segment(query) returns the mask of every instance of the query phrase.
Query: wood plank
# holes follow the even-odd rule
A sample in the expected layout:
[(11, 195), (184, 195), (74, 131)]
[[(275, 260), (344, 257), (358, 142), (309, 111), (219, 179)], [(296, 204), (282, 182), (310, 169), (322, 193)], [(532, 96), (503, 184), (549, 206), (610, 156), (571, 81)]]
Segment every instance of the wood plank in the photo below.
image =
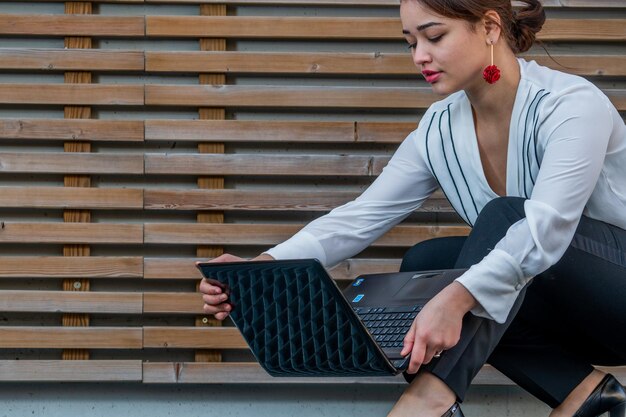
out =
[(69, 84), (15, 84), (0, 84), (0, 104), (51, 104), (64, 105), (144, 105), (144, 85), (138, 85)]
[(379, 174), (390, 158), (386, 156), (330, 155), (304, 155), (284, 154), (280, 155), (232, 154), (145, 154), (145, 174), (194, 175), (239, 175), (298, 176), (327, 176), (374, 176)]
[[(378, 53), (348, 53), (240, 52), (182, 52), (176, 51), (166, 52), (146, 51), (146, 72), (199, 72), (208, 70), (229, 73), (254, 74), (338, 74), (361, 75), (413, 75), (418, 76), (418, 72), (408, 54)], [(526, 54), (521, 56), (528, 60), (535, 60), (542, 65), (566, 72), (581, 75), (622, 76), (626, 75), (626, 57), (621, 55), (589, 55), (553, 54), (554, 61), (546, 55)]]
[(93, 244), (97, 243), (108, 244), (143, 244), (143, 226), (139, 224), (86, 223), (55, 223), (51, 222), (43, 223), (23, 223), (3, 222), (3, 227), (0, 228), (0, 243), (53, 243), (76, 244)]
[[(178, 223), (146, 223), (144, 227), (145, 231), (145, 244), (200, 244), (229, 245), (275, 245), (287, 239), (301, 229), (304, 225), (292, 224), (200, 224)], [(401, 225), (394, 228), (375, 242), (372, 246), (381, 247), (411, 246), (420, 241), (436, 237), (468, 235), (469, 227), (457, 225)]]
[(232, 327), (159, 327), (143, 326), (144, 348), (186, 348), (209, 349), (247, 349), (248, 347), (240, 333), (236, 328)]
[(418, 119), (414, 122), (339, 122), (281, 121), (249, 120), (145, 120), (145, 132), (146, 140), (165, 141), (214, 141), (219, 140), (227, 142), (294, 142), (317, 143), (352, 143), (356, 142), (379, 143), (401, 143), (409, 133), (417, 128)]
[[(207, 86), (158, 85), (146, 85), (146, 105), (167, 106), (209, 106), (271, 108), (325, 108), (382, 109), (386, 108), (405, 109), (427, 108), (441, 97), (434, 94), (430, 88), (424, 87), (411, 88), (405, 87), (310, 87), (262, 86), (223, 85)], [(626, 110), (626, 91), (621, 89), (604, 89), (605, 93), (620, 110)]]
[[(358, 197), (361, 193), (357, 191), (278, 191), (266, 190), (262, 191), (246, 190), (188, 190), (146, 189), (144, 193), (145, 208), (151, 210), (230, 210), (253, 211), (309, 211), (324, 212), (329, 211)], [(428, 200), (416, 211), (421, 212), (450, 212), (454, 211), (443, 195), (439, 193)], [(3, 199), (0, 194), (0, 207)]]
[(0, 207), (9, 208), (55, 208), (78, 209), (143, 209), (143, 189), (113, 188), (44, 187), (34, 186), (26, 186), (24, 187), (0, 187)]
[[(402, 375), (391, 377), (290, 377), (280, 378), (272, 377), (256, 363), (237, 362), (225, 363), (159, 362), (145, 362), (144, 367), (144, 383), (191, 383), (214, 384), (314, 384), (377, 384), (395, 384), (406, 386), (406, 381)], [(484, 365), (473, 381), (472, 385), (515, 385), (513, 382), (490, 365)], [(622, 384), (626, 384), (626, 367), (597, 367), (602, 371), (612, 373)]]
[(120, 153), (81, 153), (35, 152), (23, 153), (5, 152), (0, 155), (0, 172), (25, 173), (48, 173), (71, 174), (143, 174), (143, 155), (136, 155)]
[(441, 98), (433, 93), (429, 87), (330, 87), (264, 86), (223, 85), (203, 86), (173, 85), (146, 85), (145, 104), (161, 106), (199, 106), (295, 108), (353, 108), (357, 109), (368, 108), (405, 108), (409, 109), (426, 108)]
[(103, 256), (79, 257), (47, 256), (1, 256), (0, 261), (0, 278), (82, 278), (86, 276), (93, 278), (143, 278), (143, 257)]
[(0, 14), (0, 33), (4, 35), (23, 35), (30, 36), (43, 35), (48, 37), (53, 36), (78, 36), (101, 37), (143, 37), (145, 32), (144, 16), (106, 16), (73, 14), (69, 15), (19, 14)]
[(0, 381), (12, 382), (16, 381), (25, 382), (41, 382), (45, 381), (56, 382), (119, 382), (142, 381), (143, 373), (142, 360), (108, 360), (74, 360), (70, 361), (54, 360), (0, 360)]
[(9, 327), (0, 327), (0, 348), (29, 348), (44, 349), (61, 348), (84, 349), (142, 349), (142, 328), (86, 327), (37, 327), (11, 326)]
[[(203, 277), (195, 266), (195, 261), (206, 261), (208, 258), (144, 258), (144, 279), (166, 279), (199, 280)], [(401, 263), (401, 259), (368, 259), (354, 258), (343, 261), (328, 271), (335, 280), (352, 280), (359, 275), (369, 273), (397, 272)]]
[(145, 120), (145, 132), (146, 140), (165, 141), (211, 141), (236, 142), (283, 142), (290, 141), (295, 142), (318, 143), (335, 142), (342, 143), (355, 141), (355, 122), (322, 122), (261, 120), (257, 121), (229, 120)]
[[(195, 4), (199, 3), (210, 4), (245, 5), (275, 5), (279, 6), (304, 5), (348, 6), (385, 6), (397, 8), (399, 5), (397, 0), (94, 0), (97, 2), (138, 2), (153, 3), (157, 4), (161, 3), (178, 4)], [(572, 8), (576, 7), (583, 8), (626, 8), (626, 4), (621, 0), (542, 0), (543, 8)], [(45, 1), (62, 1), (60, 0), (42, 0)]]
[(204, 304), (200, 293), (183, 293), (161, 292), (145, 292), (143, 310), (145, 314), (153, 313), (166, 314), (192, 314), (201, 315), (205, 314), (202, 308)]
[(0, 311), (11, 312), (87, 313), (130, 314), (141, 314), (143, 310), (143, 298), (142, 293), (108, 292), (93, 292), (59, 291), (1, 290), (0, 295)]
[(0, 139), (67, 140), (90, 141), (105, 141), (138, 142), (143, 141), (144, 133), (144, 121), (106, 120), (84, 119), (0, 119)]
[[(374, 17), (291, 17), (205, 16), (146, 16), (146, 36), (151, 37), (216, 37), (246, 39), (316, 39), (339, 40), (365, 39), (370, 40), (402, 40), (400, 18)], [(626, 21), (622, 19), (548, 19), (536, 38), (545, 41), (626, 41)]]
[(368, 74), (373, 75), (388, 74), (402, 75), (418, 73), (409, 54), (365, 53), (313, 53), (273, 52), (166, 52), (146, 51), (146, 72), (200, 72), (204, 70), (229, 73), (314, 74)]
[(626, 40), (626, 19), (548, 19), (537, 36), (538, 39), (544, 41), (587, 41), (622, 42)]
[(65, 49), (11, 48), (0, 48), (0, 70), (40, 70), (48, 72), (61, 71), (95, 71), (99, 72), (120, 71), (144, 71), (144, 51), (112, 50), (74, 49), (73, 50)]

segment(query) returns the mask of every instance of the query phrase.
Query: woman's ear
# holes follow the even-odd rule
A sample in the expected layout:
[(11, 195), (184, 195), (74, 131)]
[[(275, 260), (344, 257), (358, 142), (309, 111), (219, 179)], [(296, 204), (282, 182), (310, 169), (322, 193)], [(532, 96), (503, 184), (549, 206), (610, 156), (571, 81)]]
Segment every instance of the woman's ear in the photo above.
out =
[(492, 41), (494, 44), (498, 41), (502, 31), (501, 26), (501, 19), (499, 15), (496, 11), (492, 10), (488, 10), (483, 17), (482, 22), (485, 30), (486, 42)]

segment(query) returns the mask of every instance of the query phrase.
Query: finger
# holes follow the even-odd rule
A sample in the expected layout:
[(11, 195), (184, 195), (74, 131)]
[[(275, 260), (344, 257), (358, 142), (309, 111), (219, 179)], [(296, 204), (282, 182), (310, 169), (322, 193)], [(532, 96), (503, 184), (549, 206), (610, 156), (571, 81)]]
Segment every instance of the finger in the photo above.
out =
[(203, 279), (200, 284), (199, 287), (200, 292), (204, 293), (205, 294), (221, 294), (223, 289), (218, 286), (210, 284), (206, 279)]
[(412, 348), (411, 354), (411, 358), (409, 363), (408, 372), (411, 373), (417, 373), (417, 372), (423, 363), (426, 347), (425, 341), (419, 337), (416, 337)]
[(203, 301), (207, 304), (212, 305), (216, 305), (220, 304), (224, 302), (228, 299), (228, 296), (225, 294), (212, 295), (204, 294), (202, 297)]
[(428, 346), (426, 349), (423, 361), (423, 364), (427, 364), (430, 363), (435, 356), (435, 354), (439, 353), (443, 351), (443, 348), (440, 348)]
[(409, 354), (412, 350), (414, 342), (416, 325), (414, 320), (412, 323), (403, 340), (403, 348), (401, 352), (401, 356), (405, 356)]
[(214, 314), (224, 312), (228, 312), (232, 310), (231, 304), (223, 303), (222, 304), (214, 305), (204, 304), (203, 307), (203, 311), (208, 314)]
[(223, 320), (227, 317), (229, 313), (227, 312), (221, 312), (214, 315), (217, 320)]

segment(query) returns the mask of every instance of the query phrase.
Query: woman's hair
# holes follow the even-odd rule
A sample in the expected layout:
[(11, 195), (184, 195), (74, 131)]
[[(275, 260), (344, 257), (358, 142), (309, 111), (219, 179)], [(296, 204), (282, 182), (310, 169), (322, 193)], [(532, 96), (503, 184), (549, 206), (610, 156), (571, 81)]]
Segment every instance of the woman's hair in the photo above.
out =
[(522, 3), (523, 7), (512, 9), (511, 0), (416, 0), (437, 14), (448, 18), (466, 20), (472, 25), (480, 21), (488, 10), (494, 10), (499, 14), (501, 21), (501, 28), (506, 39), (514, 53), (526, 52), (531, 47), (535, 40), (536, 33), (540, 31), (545, 21), (545, 13), (539, 0), (518, 0), (517, 3)]

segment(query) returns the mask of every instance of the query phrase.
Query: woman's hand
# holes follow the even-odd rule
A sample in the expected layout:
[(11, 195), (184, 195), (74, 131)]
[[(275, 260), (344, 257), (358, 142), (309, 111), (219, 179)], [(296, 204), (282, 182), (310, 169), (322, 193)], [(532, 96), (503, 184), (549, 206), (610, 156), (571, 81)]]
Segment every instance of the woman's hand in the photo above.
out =
[(404, 345), (401, 356), (411, 355), (408, 369), (408, 373), (416, 373), (422, 364), (428, 364), (435, 355), (453, 347), (458, 343), (460, 336), (463, 316), (476, 305), (476, 301), (470, 293), (459, 283), (453, 282), (428, 302), (416, 317), (404, 340)]
[[(199, 291), (203, 294), (202, 297), (204, 304), (203, 309), (206, 314), (212, 314), (218, 320), (224, 320), (228, 315), (232, 308), (232, 307), (228, 302), (228, 298), (226, 294), (224, 294), (221, 287), (210, 284), (204, 277), (199, 286)], [(208, 262), (231, 262), (246, 261), (248, 260), (229, 254), (224, 254)], [(252, 260), (274, 260), (271, 256), (266, 254), (262, 254)]]

